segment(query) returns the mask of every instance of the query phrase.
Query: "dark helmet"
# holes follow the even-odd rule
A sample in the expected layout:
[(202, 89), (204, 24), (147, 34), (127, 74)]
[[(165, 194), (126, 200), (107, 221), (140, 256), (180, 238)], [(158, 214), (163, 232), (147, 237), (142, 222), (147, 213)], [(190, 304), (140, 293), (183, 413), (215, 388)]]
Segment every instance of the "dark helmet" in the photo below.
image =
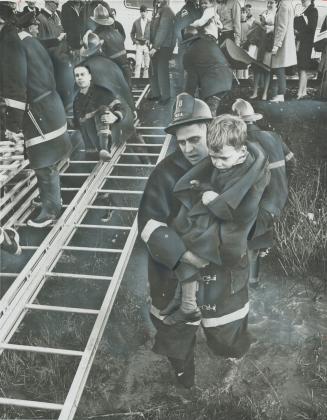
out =
[(165, 130), (168, 133), (174, 133), (177, 127), (184, 125), (193, 124), (199, 122), (204, 122), (212, 120), (212, 115), (209, 106), (205, 102), (190, 95), (186, 93), (181, 93), (176, 97), (176, 101), (175, 108), (173, 114), (172, 121)]

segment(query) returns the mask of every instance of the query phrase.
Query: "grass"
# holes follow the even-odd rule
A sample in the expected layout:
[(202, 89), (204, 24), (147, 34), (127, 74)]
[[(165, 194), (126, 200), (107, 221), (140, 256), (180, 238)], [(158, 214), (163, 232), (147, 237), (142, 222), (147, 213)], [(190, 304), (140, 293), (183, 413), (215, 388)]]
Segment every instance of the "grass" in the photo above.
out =
[(294, 183), (290, 189), (289, 202), (284, 212), (276, 225), (276, 244), (277, 256), (280, 263), (287, 275), (301, 275), (299, 276), (315, 275), (327, 282), (327, 209), (326, 205), (327, 199), (327, 194), (325, 189), (326, 181), (327, 165), (321, 166), (306, 173), (306, 177), (300, 176)]

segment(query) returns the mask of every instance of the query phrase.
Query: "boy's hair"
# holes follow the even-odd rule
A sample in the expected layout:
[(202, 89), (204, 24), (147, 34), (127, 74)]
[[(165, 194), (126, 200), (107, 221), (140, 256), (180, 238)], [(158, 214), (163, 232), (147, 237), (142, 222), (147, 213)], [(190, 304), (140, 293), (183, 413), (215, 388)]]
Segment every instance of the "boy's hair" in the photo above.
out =
[(246, 8), (244, 7), (242, 7), (241, 10), (242, 13), (245, 13), (246, 12)]
[(250, 4), (246, 4), (245, 7), (246, 8), (252, 9), (252, 5)]
[(207, 142), (208, 148), (215, 153), (217, 153), (226, 145), (231, 146), (237, 149), (241, 148), (245, 144), (247, 136), (247, 126), (245, 122), (240, 118), (236, 116), (228, 114), (224, 114), (214, 118), (208, 125)]

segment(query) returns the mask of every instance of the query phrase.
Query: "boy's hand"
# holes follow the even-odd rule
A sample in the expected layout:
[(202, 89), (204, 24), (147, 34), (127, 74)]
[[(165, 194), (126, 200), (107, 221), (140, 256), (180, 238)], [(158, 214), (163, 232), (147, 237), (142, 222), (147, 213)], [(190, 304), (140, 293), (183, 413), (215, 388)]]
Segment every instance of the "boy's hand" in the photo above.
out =
[(107, 124), (111, 124), (115, 123), (118, 119), (118, 117), (112, 113), (110, 112), (111, 113), (106, 113), (101, 116), (101, 122)]
[(206, 267), (208, 264), (209, 266), (209, 261), (206, 260), (202, 258), (190, 251), (186, 251), (182, 256), (180, 260), (182, 262), (186, 263), (195, 267), (198, 269), (200, 269)]
[(202, 198), (202, 202), (204, 205), (208, 205), (209, 204), (216, 199), (219, 195), (219, 194), (213, 191), (207, 191), (203, 193)]

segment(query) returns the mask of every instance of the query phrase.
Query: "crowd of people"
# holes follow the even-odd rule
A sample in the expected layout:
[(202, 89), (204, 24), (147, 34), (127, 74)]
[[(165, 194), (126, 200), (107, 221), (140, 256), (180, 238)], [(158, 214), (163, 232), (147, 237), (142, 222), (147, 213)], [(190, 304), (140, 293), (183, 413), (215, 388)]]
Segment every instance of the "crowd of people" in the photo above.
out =
[[(44, 9), (38, 10), (32, 0), (20, 14), (14, 12), (14, 1), (1, 1), (0, 6), (0, 95), (8, 108), (2, 121), (4, 136), (13, 141), (17, 136), (24, 135), (26, 153), (36, 174), (40, 196), (40, 210), (37, 217), (27, 222), (32, 227), (47, 227), (60, 216), (61, 205), (58, 162), (84, 145), (83, 149), (97, 149), (100, 160), (110, 160), (112, 145), (131, 139), (133, 143), (142, 141), (134, 128), (135, 106), (131, 90), (132, 76), (125, 47), (125, 38), (130, 35), (136, 47), (135, 77), (150, 77), (151, 92), (148, 99), (166, 106), (174, 98), (174, 111), (166, 131), (176, 137), (176, 151), (161, 161), (151, 174), (141, 201), (138, 219), (139, 233), (149, 252), (148, 272), (152, 302), (151, 316), (157, 330), (154, 351), (167, 356), (175, 371), (177, 380), (187, 388), (194, 385), (194, 351), (196, 332), (201, 322), (209, 345), (216, 354), (225, 357), (242, 357), (254, 341), (248, 330), (248, 283), (257, 284), (259, 280), (259, 261), (273, 245), (273, 221), (279, 217), (287, 201), (289, 180), (295, 168), (295, 157), (277, 133), (260, 129), (255, 123), (262, 118), (245, 99), (239, 98), (227, 114), (220, 115), (221, 102), (231, 89), (236, 69), (248, 78), (248, 67), (253, 68), (254, 80), (252, 99), (259, 97), (259, 89), (263, 88), (262, 99), (268, 98), (271, 75), (276, 73), (278, 90), (272, 101), (283, 102), (286, 89), (285, 68), (297, 65), (299, 72), (298, 100), (305, 96), (318, 15), (313, 0), (302, 0), (303, 12), (296, 18), (290, 0), (267, 0), (267, 8), (256, 21), (250, 3), (242, 9), (239, 0), (189, 0), (175, 16), (167, 0), (156, 0), (151, 21), (146, 6), (141, 4), (138, 17), (128, 35), (106, 1), (67, 1), (58, 13), (59, 2), (46, 0)], [(10, 252), (20, 252), (18, 236), (12, 230), (0, 230), (0, 245)], [(169, 66), (177, 41), (178, 51), (175, 61), (179, 94), (173, 98)], [(67, 134), (67, 115), (73, 117), (69, 124), (74, 134)]]

